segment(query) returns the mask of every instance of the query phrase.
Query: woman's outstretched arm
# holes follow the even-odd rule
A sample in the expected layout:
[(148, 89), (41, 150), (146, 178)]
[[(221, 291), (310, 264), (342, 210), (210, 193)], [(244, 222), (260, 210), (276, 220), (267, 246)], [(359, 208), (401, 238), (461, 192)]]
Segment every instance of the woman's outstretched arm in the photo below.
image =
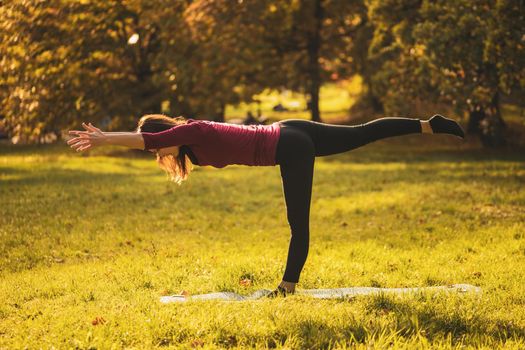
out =
[(144, 149), (144, 141), (141, 133), (133, 132), (117, 132), (113, 133), (109, 132), (103, 132), (90, 123), (89, 124), (81, 123), (85, 130), (86, 131), (79, 131), (75, 130), (69, 131), (69, 134), (76, 136), (66, 142), (69, 146), (77, 151), (85, 151), (95, 147), (106, 145), (115, 145), (138, 149)]

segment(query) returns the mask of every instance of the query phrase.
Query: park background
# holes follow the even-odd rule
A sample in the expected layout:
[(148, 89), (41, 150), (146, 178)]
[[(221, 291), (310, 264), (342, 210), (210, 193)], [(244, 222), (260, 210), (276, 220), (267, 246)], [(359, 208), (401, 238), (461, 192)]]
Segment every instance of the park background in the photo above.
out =
[[(525, 165), (525, 2), (520, 0), (433, 1), (417, 0), (293, 0), (181, 1), (3, 0), (0, 7), (0, 348), (267, 348), (525, 348)], [(400, 296), (383, 295), (344, 300), (320, 301), (297, 296), (243, 303), (204, 302), (169, 306), (158, 303), (159, 296), (184, 292), (194, 294), (225, 290), (248, 294), (260, 288), (274, 289), (283, 274), (289, 238), (278, 168), (230, 166), (225, 169), (198, 168), (181, 187), (169, 181), (146, 152), (107, 147), (79, 155), (65, 146), (66, 132), (88, 121), (108, 131), (133, 130), (141, 114), (162, 112), (169, 115), (232, 122), (247, 122), (247, 116), (267, 123), (289, 117), (355, 125), (382, 116), (429, 117), (436, 112), (457, 119), (468, 133), (465, 141), (446, 135), (416, 135), (382, 141), (350, 153), (317, 160), (312, 203), (310, 252), (298, 289), (356, 286), (409, 287), (470, 283), (482, 287), (482, 295), (419, 294)]]

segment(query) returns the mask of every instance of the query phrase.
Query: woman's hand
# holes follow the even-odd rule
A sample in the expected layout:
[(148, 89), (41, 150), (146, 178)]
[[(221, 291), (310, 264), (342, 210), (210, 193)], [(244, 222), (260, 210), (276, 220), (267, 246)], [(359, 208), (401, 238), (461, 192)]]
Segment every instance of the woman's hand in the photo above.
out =
[(67, 141), (67, 144), (78, 152), (81, 151), (85, 151), (95, 147), (107, 144), (108, 137), (99, 129), (94, 126), (90, 123), (86, 124), (82, 122), (82, 125), (86, 131), (81, 131), (73, 130), (69, 131), (69, 135), (75, 135), (75, 137)]

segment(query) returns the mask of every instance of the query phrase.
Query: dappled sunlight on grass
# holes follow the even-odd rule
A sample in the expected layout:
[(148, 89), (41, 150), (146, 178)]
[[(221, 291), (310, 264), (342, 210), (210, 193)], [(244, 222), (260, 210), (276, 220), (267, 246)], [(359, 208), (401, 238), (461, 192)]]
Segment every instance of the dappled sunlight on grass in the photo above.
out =
[(329, 172), (332, 170), (337, 171), (342, 171), (347, 170), (348, 172), (357, 171), (366, 171), (370, 172), (379, 171), (394, 171), (403, 170), (407, 168), (407, 164), (401, 162), (369, 163), (365, 164), (357, 163), (341, 162), (335, 170), (332, 164), (324, 162), (318, 158), (316, 168), (324, 171)]
[(380, 196), (376, 191), (361, 193), (363, 192), (337, 197), (332, 197), (325, 199), (322, 198), (316, 201), (316, 214), (321, 218), (327, 218), (331, 217), (336, 213), (343, 215), (352, 212), (361, 213), (387, 206), (392, 207), (399, 205), (411, 206), (413, 204), (408, 198), (407, 192), (399, 190), (387, 190), (385, 191), (381, 191)]

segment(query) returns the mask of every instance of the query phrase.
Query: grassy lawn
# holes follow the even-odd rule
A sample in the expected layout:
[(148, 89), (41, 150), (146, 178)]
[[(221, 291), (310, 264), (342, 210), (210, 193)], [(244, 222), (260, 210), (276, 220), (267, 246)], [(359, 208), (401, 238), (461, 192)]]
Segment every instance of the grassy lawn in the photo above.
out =
[[(62, 146), (0, 147), (0, 348), (172, 348), (370, 348), (442, 348), (473, 347), (521, 349), (525, 348), (525, 152), (489, 152), (480, 150), (474, 142), (463, 143), (447, 136), (418, 135), (380, 142), (347, 154), (317, 159), (312, 204), (310, 254), (297, 288), (322, 288), (360, 286), (407, 287), (468, 283), (482, 287), (482, 294), (417, 294), (401, 296), (373, 296), (342, 300), (317, 300), (299, 296), (250, 302), (196, 302), (162, 306), (158, 297), (184, 291), (195, 294), (226, 290), (246, 294), (262, 288), (273, 289), (282, 277), (289, 238), (278, 168), (230, 166), (224, 169), (198, 168), (182, 187), (168, 182), (149, 155), (112, 149), (83, 156)], [(251, 286), (238, 283), (246, 278), (252, 281)]]

